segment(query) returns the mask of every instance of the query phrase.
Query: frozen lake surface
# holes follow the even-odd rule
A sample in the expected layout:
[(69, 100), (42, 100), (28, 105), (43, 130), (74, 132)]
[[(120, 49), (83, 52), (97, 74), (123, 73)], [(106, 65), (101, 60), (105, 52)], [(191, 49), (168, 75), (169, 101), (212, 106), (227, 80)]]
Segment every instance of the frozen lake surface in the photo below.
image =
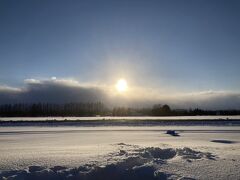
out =
[[(173, 125), (159, 126), (147, 126), (146, 124), (143, 126), (42, 126), (4, 126), (0, 127), (0, 176), (4, 177), (20, 179), (124, 179), (185, 179), (189, 178), (196, 179), (240, 179), (240, 126), (223, 126), (186, 126)], [(168, 130), (175, 130), (178, 136), (172, 136), (165, 133)]]

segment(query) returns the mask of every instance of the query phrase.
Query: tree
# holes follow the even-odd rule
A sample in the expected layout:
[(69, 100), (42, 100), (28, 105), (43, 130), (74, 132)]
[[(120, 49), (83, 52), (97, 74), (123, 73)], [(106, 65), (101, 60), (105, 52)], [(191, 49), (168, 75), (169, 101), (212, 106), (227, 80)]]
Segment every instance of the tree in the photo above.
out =
[(157, 116), (164, 116), (171, 115), (172, 112), (169, 106), (169, 105), (166, 104), (162, 106), (161, 104), (156, 104), (158, 105), (154, 105), (152, 111), (152, 115)]

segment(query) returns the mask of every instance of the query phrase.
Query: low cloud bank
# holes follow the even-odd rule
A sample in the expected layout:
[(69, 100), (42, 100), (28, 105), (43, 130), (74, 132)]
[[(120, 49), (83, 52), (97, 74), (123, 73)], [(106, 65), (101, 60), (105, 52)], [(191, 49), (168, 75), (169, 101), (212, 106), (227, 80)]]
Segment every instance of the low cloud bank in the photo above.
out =
[(36, 102), (57, 103), (82, 102), (87, 102), (106, 101), (106, 94), (103, 89), (97, 87), (83, 86), (79, 84), (79, 82), (72, 80), (66, 80), (62, 79), (60, 80), (54, 79), (44, 80), (26, 79), (25, 82), (25, 87), (17, 89), (11, 88), (4, 86), (0, 87), (0, 100), (1, 104), (6, 103), (32, 103)]
[(168, 104), (174, 108), (191, 108), (214, 109), (240, 109), (240, 92), (213, 91), (195, 92), (194, 93), (180, 94), (177, 95), (173, 94), (164, 94), (156, 92), (153, 94), (143, 89), (139, 92), (132, 92), (132, 96), (131, 94), (125, 96), (121, 95), (116, 95), (111, 94), (110, 87), (103, 86), (99, 86), (81, 85), (78, 81), (69, 79), (58, 79), (54, 77), (46, 80), (28, 79), (24, 80), (24, 87), (20, 88), (16, 88), (7, 86), (0, 86), (0, 104), (13, 103), (34, 103), (38, 102), (47, 103), (58, 103), (81, 102), (95, 102), (100, 101), (110, 106), (123, 106), (140, 107), (151, 106), (157, 103), (164, 104)]
[(188, 94), (182, 95), (174, 100), (173, 104), (179, 107), (187, 108), (191, 107), (195, 108), (208, 109), (216, 110), (217, 109), (240, 109), (240, 93), (233, 92), (217, 91), (205, 91), (203, 92), (192, 93)]

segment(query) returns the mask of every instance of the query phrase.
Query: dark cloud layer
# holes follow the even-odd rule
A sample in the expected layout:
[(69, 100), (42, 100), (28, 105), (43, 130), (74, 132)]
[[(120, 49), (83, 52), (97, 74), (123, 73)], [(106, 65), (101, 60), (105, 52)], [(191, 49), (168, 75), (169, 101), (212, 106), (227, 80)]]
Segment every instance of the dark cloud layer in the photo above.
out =
[(27, 103), (40, 102), (57, 103), (80, 102), (89, 102), (102, 101), (106, 101), (106, 95), (102, 89), (97, 87), (90, 87), (80, 86), (77, 82), (73, 81), (61, 80), (60, 81), (56, 80), (36, 81), (38, 80), (26, 80), (26, 87), (19, 89), (4, 88), (0, 89), (0, 100), (1, 104), (6, 103), (15, 103), (22, 102)]

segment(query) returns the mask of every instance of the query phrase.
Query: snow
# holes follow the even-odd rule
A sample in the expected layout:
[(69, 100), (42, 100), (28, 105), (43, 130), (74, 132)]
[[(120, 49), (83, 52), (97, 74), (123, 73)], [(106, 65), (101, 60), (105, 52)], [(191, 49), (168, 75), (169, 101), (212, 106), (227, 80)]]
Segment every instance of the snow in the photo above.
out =
[(32, 121), (51, 120), (57, 120), (61, 121), (68, 120), (110, 120), (224, 120), (229, 119), (236, 120), (240, 120), (240, 115), (230, 115), (222, 116), (224, 115), (219, 116), (213, 115), (215, 116), (140, 116), (134, 117), (136, 116), (124, 117), (105, 116), (95, 117), (33, 117), (0, 117), (0, 121), (10, 121), (8, 120), (17, 121)]
[[(40, 126), (0, 127), (0, 178), (17, 179), (84, 179), (88, 180), (97, 179), (102, 179), (106, 180), (115, 179), (176, 179), (240, 179), (240, 126), (206, 126), (140, 126), (136, 127), (130, 126), (99, 126), (95, 127), (65, 126)], [(166, 134), (166, 130), (175, 130), (180, 136), (173, 136)]]

